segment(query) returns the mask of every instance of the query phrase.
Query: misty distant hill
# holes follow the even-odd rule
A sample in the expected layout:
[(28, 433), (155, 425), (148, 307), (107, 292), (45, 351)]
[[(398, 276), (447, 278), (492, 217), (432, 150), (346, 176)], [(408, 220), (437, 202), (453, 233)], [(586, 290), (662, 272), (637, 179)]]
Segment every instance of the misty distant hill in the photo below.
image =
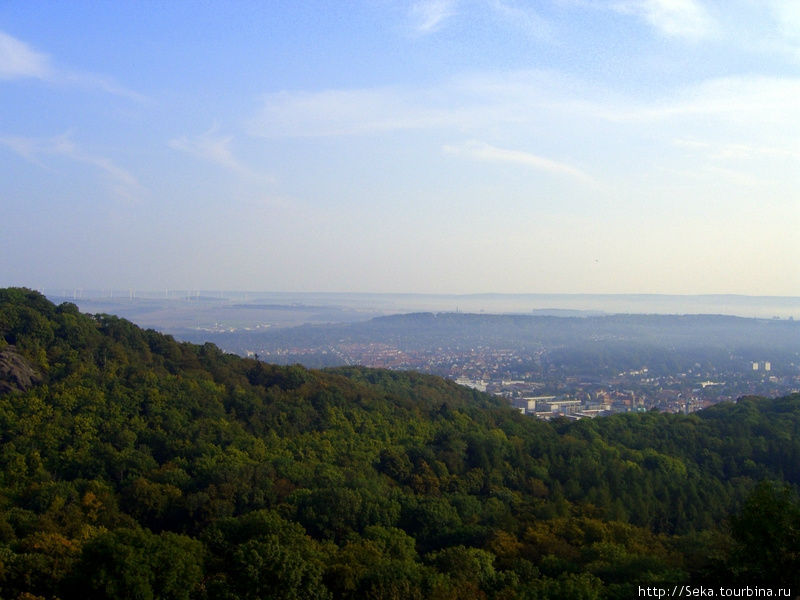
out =
[(270, 352), (288, 348), (321, 349), (349, 344), (387, 344), (405, 351), (477, 346), (509, 349), (541, 350), (637, 348), (667, 352), (713, 351), (717, 354), (735, 353), (745, 356), (757, 356), (765, 351), (793, 359), (800, 348), (800, 321), (773, 319), (754, 319), (717, 315), (616, 315), (581, 317), (564, 317), (533, 315), (497, 315), (450, 313), (414, 313), (375, 318), (364, 322), (329, 325), (311, 325), (262, 331), (241, 331), (225, 333), (185, 332), (180, 337), (192, 342), (211, 341), (228, 351), (241, 354), (254, 351)]

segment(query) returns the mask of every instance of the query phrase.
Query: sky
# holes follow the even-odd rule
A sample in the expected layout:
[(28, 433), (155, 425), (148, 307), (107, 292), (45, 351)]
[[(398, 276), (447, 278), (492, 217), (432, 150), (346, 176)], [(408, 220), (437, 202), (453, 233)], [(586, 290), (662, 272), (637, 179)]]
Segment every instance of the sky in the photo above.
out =
[(0, 2), (0, 285), (39, 288), (202, 289), (310, 292), (727, 294), (800, 296), (800, 3), (793, 0), (388, 0), (229, 2)]

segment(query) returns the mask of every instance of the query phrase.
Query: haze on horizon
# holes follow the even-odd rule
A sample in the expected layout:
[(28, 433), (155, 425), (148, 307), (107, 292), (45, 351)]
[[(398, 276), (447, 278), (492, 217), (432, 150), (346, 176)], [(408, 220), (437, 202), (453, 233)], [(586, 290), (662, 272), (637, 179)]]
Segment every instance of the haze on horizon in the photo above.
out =
[(726, 294), (800, 296), (797, 237), (800, 226), (800, 4), (789, 0), (427, 0), (357, 0), (353, 2), (3, 3), (0, 7), (0, 285), (42, 288), (243, 289), (307, 292)]

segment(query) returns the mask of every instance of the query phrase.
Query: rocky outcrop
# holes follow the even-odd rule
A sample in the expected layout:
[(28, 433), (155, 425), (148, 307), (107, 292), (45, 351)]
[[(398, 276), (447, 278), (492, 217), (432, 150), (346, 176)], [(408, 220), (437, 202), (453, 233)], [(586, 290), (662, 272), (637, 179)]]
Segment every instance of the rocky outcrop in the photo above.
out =
[(24, 391), (41, 382), (41, 377), (29, 363), (29, 362), (18, 353), (13, 345), (9, 345), (0, 350), (0, 394), (16, 391)]

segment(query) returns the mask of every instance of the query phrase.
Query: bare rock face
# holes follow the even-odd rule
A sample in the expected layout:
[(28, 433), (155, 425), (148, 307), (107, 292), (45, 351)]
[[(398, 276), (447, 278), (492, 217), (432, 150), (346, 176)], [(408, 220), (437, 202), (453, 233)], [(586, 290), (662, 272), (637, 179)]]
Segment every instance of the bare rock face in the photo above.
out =
[(25, 391), (37, 384), (41, 382), (41, 377), (25, 359), (16, 350), (14, 346), (10, 345), (0, 350), (0, 394), (16, 391)]

